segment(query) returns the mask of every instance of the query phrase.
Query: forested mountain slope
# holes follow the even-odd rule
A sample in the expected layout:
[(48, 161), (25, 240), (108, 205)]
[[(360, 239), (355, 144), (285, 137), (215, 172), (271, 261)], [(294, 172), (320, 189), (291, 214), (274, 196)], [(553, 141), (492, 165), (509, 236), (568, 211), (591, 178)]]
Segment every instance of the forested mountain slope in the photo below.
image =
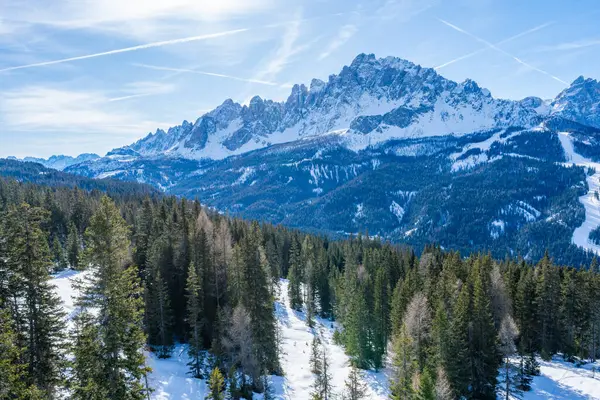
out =
[[(432, 70), (398, 58), (362, 54), (326, 81), (313, 80), (309, 86), (295, 85), (286, 101), (278, 102), (255, 97), (245, 106), (229, 100), (194, 121), (151, 134), (131, 145), (116, 149), (101, 158), (69, 166), (66, 171), (94, 178), (112, 177), (127, 181), (145, 182), (168, 193), (196, 199), (221, 211), (331, 235), (365, 232), (421, 248), (429, 242), (465, 252), (489, 250), (497, 257), (520, 255), (535, 262), (548, 250), (557, 261), (578, 265), (589, 261), (597, 224), (578, 199), (585, 195), (593, 196), (595, 178), (589, 163), (570, 169), (572, 154), (578, 154), (592, 162), (600, 155), (600, 126), (596, 118), (600, 96), (600, 84), (592, 79), (578, 78), (552, 101), (531, 97), (518, 101), (497, 99), (470, 79), (458, 84)], [(584, 237), (574, 231), (586, 222)]]
[[(290, 333), (306, 331), (316, 338), (323, 327), (331, 330), (312, 342), (295, 344), (309, 354), (310, 393), (322, 399), (347, 389), (355, 399), (368, 398), (361, 372), (350, 373), (345, 379), (351, 389), (342, 388), (338, 367), (341, 355), (332, 346), (341, 346), (352, 367), (374, 371), (387, 368), (389, 380), (383, 380), (396, 398), (431, 398), (436, 391), (444, 398), (493, 399), (506, 388), (513, 394), (530, 389), (539, 373), (538, 357), (548, 360), (557, 356), (578, 364), (595, 361), (600, 354), (600, 274), (596, 259), (579, 269), (556, 266), (548, 256), (535, 265), (519, 260), (496, 261), (484, 254), (464, 258), (458, 252), (444, 252), (438, 247), (427, 247), (419, 257), (409, 248), (400, 248), (366, 236), (335, 241), (278, 226), (238, 220), (207, 212), (199, 203), (173, 197), (115, 196), (113, 200), (96, 191), (89, 192), (67, 187), (48, 187), (0, 179), (0, 329), (2, 393), (10, 398), (56, 398), (64, 394), (74, 399), (115, 398), (145, 399), (155, 381), (147, 369), (144, 348), (153, 353), (153, 359), (179, 359), (181, 348), (187, 352), (189, 379), (206, 379), (211, 398), (219, 398), (226, 391), (234, 398), (267, 398), (285, 387), (285, 373), (294, 376), (284, 350), (290, 346)], [(65, 316), (49, 275), (66, 267), (85, 271), (69, 316)], [(282, 334), (285, 313), (295, 313), (288, 320), (291, 329)], [(309, 389), (297, 387), (300, 399)]]

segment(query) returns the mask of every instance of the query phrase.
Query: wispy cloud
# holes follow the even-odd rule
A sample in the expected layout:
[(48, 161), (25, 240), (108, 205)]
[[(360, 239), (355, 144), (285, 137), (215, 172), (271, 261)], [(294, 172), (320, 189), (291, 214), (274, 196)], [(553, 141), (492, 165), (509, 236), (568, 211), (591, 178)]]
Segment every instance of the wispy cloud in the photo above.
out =
[(0, 69), (0, 73), (5, 72), (23, 69), (46, 66), (70, 62), (94, 58), (141, 50), (172, 45), (192, 42), (206, 40), (233, 35), (248, 31), (248, 29), (237, 29), (217, 33), (181, 38), (163, 41), (148, 43), (140, 45), (118, 49), (86, 55), (55, 60), (16, 66)]
[(541, 46), (533, 50), (536, 52), (545, 52), (562, 51), (566, 51), (577, 50), (600, 45), (600, 39), (596, 38), (591, 39), (587, 39), (576, 41), (560, 43), (552, 45), (545, 46)]
[[(555, 22), (548, 22), (530, 29), (512, 36), (497, 43), (494, 45), (497, 46), (502, 45), (517, 39), (535, 32), (545, 28), (553, 24)], [(436, 70), (440, 69), (476, 55), (481, 53), (490, 48), (486, 46), (479, 49), (461, 56), (439, 65), (433, 68)]]
[(340, 47), (345, 44), (348, 40), (354, 36), (358, 29), (356, 25), (352, 24), (348, 24), (343, 26), (342, 26), (338, 33), (323, 52), (319, 55), (318, 59), (322, 60), (328, 57)]
[(188, 35), (203, 33), (207, 26), (215, 26), (225, 21), (241, 16), (245, 16), (270, 9), (276, 3), (272, 0), (248, 0), (241, 2), (237, 0), (171, 0), (167, 1), (151, 0), (55, 0), (49, 8), (44, 0), (3, 0), (3, 17), (14, 21), (18, 21), (34, 26), (43, 26), (61, 29), (82, 29), (122, 37), (132, 38), (136, 40), (148, 40), (157, 41), (164, 38), (182, 36), (186, 31)]
[(459, 32), (469, 36), (479, 42), (484, 44), (488, 47), (501, 53), (511, 58), (520, 64), (545, 75), (565, 85), (568, 85), (568, 83), (554, 75), (553, 75), (546, 71), (532, 65), (511, 54), (506, 51), (487, 41), (447, 21), (437, 18), (442, 23)]
[(290, 22), (285, 26), (285, 30), (280, 45), (266, 63), (265, 67), (257, 73), (253, 79), (258, 80), (272, 80), (278, 75), (293, 56), (299, 52), (302, 47), (295, 45), (300, 35), (300, 29), (302, 21), (301, 14), (299, 10), (296, 14), (296, 19)]
[(222, 78), (234, 80), (244, 82), (261, 84), (271, 86), (276, 86), (280, 84), (274, 82), (262, 80), (241, 77), (218, 73), (204, 71), (193, 69), (178, 68), (158, 66), (145, 64), (140, 64), (136, 63), (132, 65), (140, 67), (153, 70), (174, 72), (181, 73), (188, 73), (209, 76)]
[(108, 98), (107, 101), (112, 102), (122, 101), (145, 97), (170, 93), (174, 90), (174, 85), (160, 82), (143, 81), (139, 82), (133, 82), (127, 85), (121, 92), (124, 95)]
[(0, 102), (0, 114), (4, 125), (9, 129), (20, 132), (52, 132), (90, 134), (101, 133), (132, 138), (163, 125), (155, 121), (148, 121), (135, 111), (128, 111), (120, 107), (111, 106), (110, 97), (102, 91), (57, 89), (52, 87), (28, 86), (4, 92)]

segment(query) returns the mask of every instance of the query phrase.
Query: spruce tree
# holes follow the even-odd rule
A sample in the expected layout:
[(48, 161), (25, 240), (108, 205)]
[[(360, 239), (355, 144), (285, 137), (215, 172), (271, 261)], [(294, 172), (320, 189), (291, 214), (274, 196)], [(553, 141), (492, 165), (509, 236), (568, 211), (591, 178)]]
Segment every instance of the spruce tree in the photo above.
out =
[[(129, 230), (113, 201), (104, 196), (91, 220), (86, 233), (87, 243), (86, 262), (93, 272), (80, 286), (81, 295), (77, 303), (85, 311), (91, 308), (97, 309), (97, 315), (82, 323), (78, 337), (83, 334), (90, 334), (89, 326), (96, 326), (98, 330), (92, 331), (100, 347), (100, 364), (102, 368), (101, 381), (94, 380), (94, 385), (102, 389), (108, 398), (139, 400), (146, 399), (147, 391), (142, 381), (147, 373), (143, 351), (145, 336), (142, 330), (143, 310), (143, 300), (138, 268), (129, 264), (129, 253), (130, 249)], [(88, 383), (75, 381), (75, 385), (85, 385)], [(86, 343), (85, 339), (78, 343)]]
[(293, 240), (290, 251), (290, 265), (288, 275), (288, 294), (291, 308), (297, 311), (301, 310), (303, 306), (301, 285), (302, 283), (302, 262), (299, 248), (296, 240)]
[(23, 363), (23, 352), (17, 343), (17, 335), (13, 328), (10, 314), (7, 309), (3, 308), (4, 305), (0, 303), (0, 398), (5, 399), (25, 400), (38, 399), (42, 399), (42, 393), (34, 386), (28, 386), (26, 373), (27, 369), (27, 365)]
[(173, 333), (173, 319), (168, 287), (166, 283), (163, 279), (159, 269), (152, 278), (149, 279), (147, 285), (146, 306), (148, 338), (148, 342), (159, 358), (170, 358), (174, 344)]
[(471, 326), (472, 337), (470, 341), (470, 356), (471, 370), (470, 397), (481, 400), (488, 399), (492, 400), (496, 398), (496, 386), (499, 363), (499, 357), (497, 351), (497, 337), (494, 325), (493, 315), (492, 315), (489, 295), (486, 293), (482, 279), (482, 274), (476, 267), (473, 270), (474, 279), (473, 288), (473, 302)]
[(428, 368), (425, 368), (420, 376), (419, 388), (416, 395), (416, 400), (437, 400), (436, 397), (435, 384), (430, 372)]
[(71, 268), (75, 269), (79, 269), (80, 258), (81, 250), (81, 241), (78, 230), (75, 224), (72, 221), (69, 225), (66, 246), (67, 256), (68, 262)]
[(13, 304), (13, 313), (17, 319), (18, 344), (25, 347), (23, 357), (27, 364), (27, 375), (26, 384), (35, 386), (47, 396), (52, 397), (60, 383), (65, 364), (64, 352), (65, 344), (63, 327), (65, 317), (59, 300), (50, 281), (49, 272), (53, 266), (46, 233), (42, 229), (42, 224), (46, 221), (47, 213), (41, 209), (24, 204), (9, 211), (6, 222), (8, 267), (14, 274), (12, 278), (14, 299), (20, 299)]
[(186, 288), (187, 296), (187, 321), (189, 329), (188, 333), (189, 341), (188, 354), (190, 358), (189, 366), (191, 374), (197, 378), (201, 378), (203, 374), (203, 342), (202, 338), (203, 318), (203, 297), (202, 286), (200, 281), (194, 264), (192, 263), (189, 269), (187, 284)]
[[(260, 371), (267, 371), (271, 373), (279, 373), (279, 364), (276, 338), (276, 322), (274, 314), (274, 305), (269, 289), (269, 284), (261, 255), (259, 229), (258, 223), (253, 223), (249, 231), (242, 241), (242, 248), (244, 267), (243, 275), (245, 284), (241, 299), (241, 303), (248, 312), (251, 320), (252, 336), (258, 361), (260, 366)], [(258, 376), (254, 376), (254, 382), (258, 383)]]
[(403, 324), (398, 333), (394, 339), (393, 348), (393, 373), (390, 385), (393, 400), (398, 400), (411, 399), (414, 394), (412, 382), (414, 373), (417, 369), (417, 361), (413, 351), (413, 346), (412, 341), (407, 329), (406, 325)]

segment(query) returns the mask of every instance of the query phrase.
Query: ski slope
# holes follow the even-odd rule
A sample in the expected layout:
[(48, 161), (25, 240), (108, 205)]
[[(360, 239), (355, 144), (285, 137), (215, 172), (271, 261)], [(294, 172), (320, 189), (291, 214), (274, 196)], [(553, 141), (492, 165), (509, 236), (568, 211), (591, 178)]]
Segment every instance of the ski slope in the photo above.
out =
[[(310, 347), (313, 337), (319, 334), (331, 362), (332, 382), (336, 394), (340, 394), (350, 370), (347, 357), (341, 347), (334, 344), (332, 339), (334, 328), (330, 321), (317, 319), (314, 329), (307, 327), (304, 313), (292, 310), (289, 306), (287, 293), (288, 281), (280, 280), (280, 293), (275, 303), (277, 321), (281, 329), (282, 339), (281, 362), (286, 376), (270, 378), (276, 400), (310, 400), (311, 385), (314, 379), (309, 367)], [(594, 372), (593, 368), (600, 371), (600, 363), (585, 365), (579, 368), (556, 357), (551, 363), (540, 360), (541, 375), (534, 378), (531, 391), (523, 394), (522, 400), (552, 399), (557, 400), (600, 400), (600, 372)], [(177, 345), (171, 359), (158, 359), (151, 354), (147, 354), (147, 364), (153, 369), (147, 380), (153, 391), (151, 396), (153, 400), (181, 400), (204, 399), (207, 391), (206, 381), (188, 376), (186, 345)], [(52, 281), (67, 313), (68, 324), (77, 311), (74, 305), (73, 298), (76, 294), (72, 285), (73, 279), (86, 273), (77, 271), (64, 271), (54, 276)], [(385, 372), (361, 371), (362, 378), (368, 388), (367, 399), (372, 400), (389, 399), (388, 377)], [(262, 395), (255, 394), (254, 399), (262, 399)], [(504, 399), (500, 392), (497, 398)]]
[(600, 225), (600, 201), (596, 199), (594, 193), (600, 189), (600, 164), (592, 161), (576, 153), (574, 147), (572, 140), (567, 132), (560, 132), (558, 136), (564, 150), (567, 161), (566, 165), (569, 166), (573, 164), (588, 168), (593, 168), (596, 172), (592, 175), (587, 175), (586, 179), (588, 186), (588, 193), (579, 197), (579, 200), (585, 208), (585, 220), (581, 226), (575, 229), (572, 239), (573, 244), (600, 255), (600, 246), (593, 243), (589, 240), (589, 235), (591, 231)]

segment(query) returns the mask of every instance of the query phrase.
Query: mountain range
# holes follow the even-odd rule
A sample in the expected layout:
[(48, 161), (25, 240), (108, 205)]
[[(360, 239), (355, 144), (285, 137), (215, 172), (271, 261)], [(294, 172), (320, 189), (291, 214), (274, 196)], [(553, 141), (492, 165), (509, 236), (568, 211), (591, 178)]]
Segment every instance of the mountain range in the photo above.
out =
[(83, 155), (74, 160), (55, 161), (43, 160), (42, 164), (92, 178), (115, 178), (146, 183), (172, 194), (196, 198), (220, 211), (335, 235), (364, 232), (387, 239), (422, 246), (430, 242), (468, 252), (489, 249), (498, 256), (519, 255), (532, 259), (540, 258), (548, 248), (559, 261), (578, 263), (589, 257), (596, 248), (592, 233), (582, 239), (573, 235), (577, 227), (589, 224), (587, 204), (578, 198), (591, 194), (594, 162), (600, 159), (600, 82), (580, 77), (552, 100), (529, 97), (519, 101), (497, 99), (471, 79), (458, 83), (444, 78), (435, 71), (398, 58), (362, 54), (325, 82), (314, 78), (309, 86), (295, 85), (286, 101), (278, 102), (255, 97), (245, 106), (229, 99), (192, 123), (187, 121), (166, 131), (160, 129), (132, 144), (111, 151), (105, 156)]

